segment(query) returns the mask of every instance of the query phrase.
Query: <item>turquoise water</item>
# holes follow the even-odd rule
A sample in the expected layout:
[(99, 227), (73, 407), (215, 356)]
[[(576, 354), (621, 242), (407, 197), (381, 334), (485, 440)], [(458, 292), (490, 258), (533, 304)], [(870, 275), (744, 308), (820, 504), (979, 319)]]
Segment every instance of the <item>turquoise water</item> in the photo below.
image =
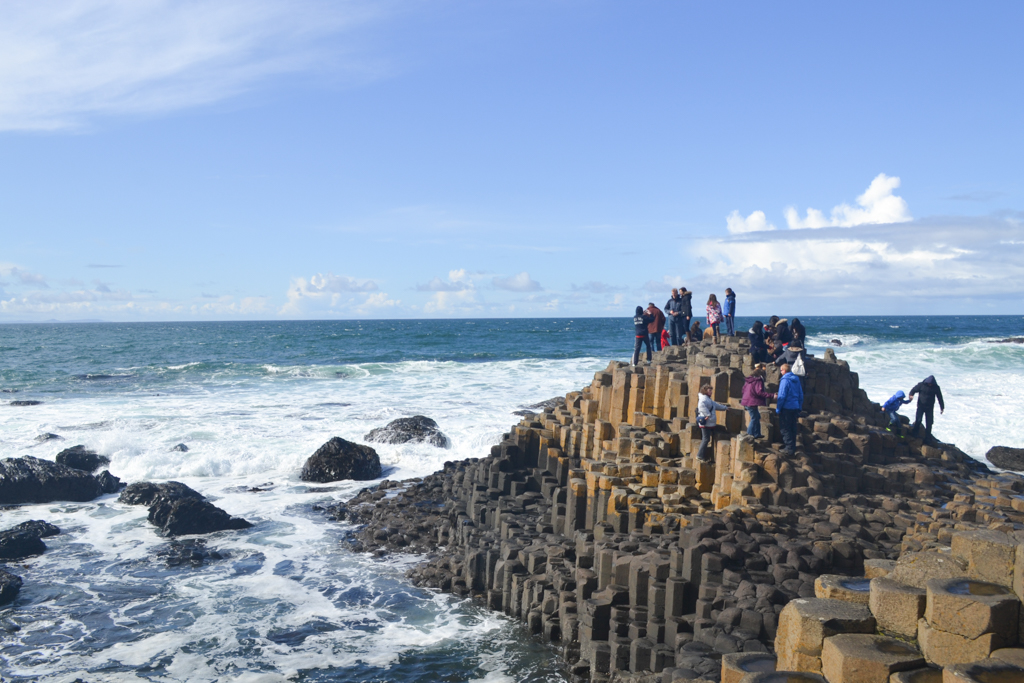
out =
[[(333, 435), (360, 442), (368, 431), (404, 414), (429, 414), (453, 442), (450, 450), (421, 445), (377, 446), (388, 478), (399, 479), (433, 473), (447, 460), (483, 456), (516, 419), (513, 410), (581, 387), (611, 359), (627, 360), (632, 350), (632, 326), (629, 318), (587, 319), (0, 325), (0, 391), (0, 401), (39, 400), (40, 406), (0, 406), (0, 457), (30, 455), (52, 459), (60, 449), (80, 443), (111, 458), (111, 471), (127, 481), (179, 479), (215, 500), (217, 505), (254, 523), (253, 529), (210, 535), (206, 544), (229, 557), (194, 569), (166, 566), (156, 555), (166, 544), (146, 521), (144, 509), (119, 505), (113, 496), (85, 504), (52, 504), (0, 510), (0, 529), (28, 519), (46, 519), (63, 528), (44, 555), (17, 564), (26, 586), (14, 604), (1, 611), (0, 674), (7, 681), (90, 681), (562, 681), (557, 659), (549, 647), (527, 636), (516, 624), (465, 601), (412, 588), (402, 577), (412, 557), (377, 560), (349, 553), (341, 541), (345, 527), (325, 520), (312, 505), (349, 499), (363, 484), (310, 488), (297, 479), (303, 460)], [(1007, 317), (805, 318), (812, 353), (821, 353), (833, 338), (844, 342), (836, 350), (860, 374), (861, 384), (877, 402), (933, 373), (943, 388), (948, 408), (938, 419), (934, 433), (980, 459), (991, 445), (1024, 446), (1024, 346), (989, 342), (1024, 333), (1024, 318)], [(56, 433), (65, 440), (37, 443), (40, 433)], [(178, 442), (189, 446), (187, 454), (170, 450)], [(745, 330), (754, 318), (739, 318), (738, 327)]]

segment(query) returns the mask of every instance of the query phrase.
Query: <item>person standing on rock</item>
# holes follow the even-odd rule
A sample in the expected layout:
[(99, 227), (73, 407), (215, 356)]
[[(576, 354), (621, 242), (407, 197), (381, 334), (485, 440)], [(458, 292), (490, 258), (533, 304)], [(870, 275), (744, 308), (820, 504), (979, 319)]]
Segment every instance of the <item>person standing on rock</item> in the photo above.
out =
[(748, 337), (750, 344), (749, 352), (754, 363), (765, 363), (767, 359), (768, 351), (767, 345), (765, 339), (765, 331), (763, 323), (757, 319), (748, 332)]
[[(687, 291), (686, 287), (680, 287), (680, 293), (683, 322), (683, 330), (689, 330), (693, 316), (692, 309), (692, 292)], [(684, 344), (687, 340), (684, 335)]]
[(635, 315), (633, 321), (635, 328), (635, 341), (634, 350), (632, 358), (632, 365), (636, 366), (639, 361), (640, 350), (642, 345), (646, 345), (646, 353), (647, 361), (650, 362), (652, 358), (652, 350), (650, 336), (648, 330), (648, 326), (653, 321), (653, 316), (647, 314), (641, 306), (636, 306)]
[(783, 450), (790, 456), (795, 455), (796, 448), (797, 420), (802, 407), (804, 398), (802, 385), (799, 378), (790, 371), (790, 365), (784, 364), (780, 369), (782, 376), (777, 397), (777, 412), (779, 419), (783, 442)]
[(735, 336), (735, 331), (734, 322), (736, 307), (736, 296), (731, 288), (726, 288), (726, 297), (722, 307), (722, 310), (728, 336)]
[[(697, 454), (697, 459), (702, 462), (711, 462), (713, 454), (713, 434), (717, 425), (716, 410), (727, 410), (727, 406), (717, 403), (711, 398), (712, 386), (708, 384), (700, 387), (697, 409), (697, 423), (701, 430), (702, 438)], [(707, 454), (709, 445), (711, 446), (711, 455)]]
[(708, 328), (713, 331), (713, 338), (715, 342), (719, 342), (719, 326), (723, 319), (722, 309), (717, 299), (716, 295), (712, 293), (709, 297), (706, 307), (707, 321)]
[(650, 301), (646, 312), (654, 318), (648, 326), (648, 331), (653, 346), (656, 351), (662, 351), (661, 340), (661, 334), (665, 326), (666, 319), (664, 313)]
[(912, 431), (912, 436), (917, 437), (924, 417), (926, 426), (926, 438), (931, 436), (933, 421), (934, 404), (937, 398), (940, 408), (940, 414), (944, 413), (944, 403), (941, 390), (933, 375), (929, 376), (913, 387), (910, 392), (909, 397), (911, 399), (918, 394), (916, 416)]
[(776, 395), (766, 391), (764, 383), (765, 373), (765, 364), (761, 363), (755, 366), (752, 374), (745, 379), (742, 396), (741, 403), (747, 410), (749, 417), (749, 421), (746, 434), (756, 439), (762, 438), (761, 421), (759, 408), (767, 405), (769, 400), (776, 399)]
[(682, 299), (677, 288), (673, 288), (671, 297), (667, 302), (665, 308), (665, 312), (667, 316), (669, 336), (671, 345), (678, 345), (684, 343), (687, 330), (687, 322), (683, 312), (683, 308)]

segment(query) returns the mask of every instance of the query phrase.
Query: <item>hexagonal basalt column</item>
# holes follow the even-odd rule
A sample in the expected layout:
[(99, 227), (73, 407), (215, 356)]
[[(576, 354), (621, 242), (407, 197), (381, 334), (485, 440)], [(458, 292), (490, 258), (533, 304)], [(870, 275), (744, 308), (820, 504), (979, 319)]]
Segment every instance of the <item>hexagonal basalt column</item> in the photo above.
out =
[(871, 579), (869, 606), (880, 630), (903, 637), (912, 639), (917, 637), (918, 620), (924, 615), (926, 603), (926, 591), (921, 589), (903, 584), (887, 578)]
[(943, 670), (936, 668), (923, 668), (910, 671), (906, 671), (894, 673), (889, 679), (889, 683), (943, 683)]
[(945, 668), (943, 675), (943, 683), (1019, 683), (1024, 680), (1024, 669), (1000, 660), (987, 659), (971, 663), (953, 665)]
[(775, 643), (778, 661), (777, 669), (784, 671), (821, 672), (821, 654), (824, 639), (842, 633), (874, 633), (876, 622), (866, 606), (838, 600), (824, 599), (799, 599), (790, 601), (780, 614)]
[(776, 656), (766, 653), (734, 653), (722, 655), (721, 683), (739, 683), (748, 673), (774, 672), (776, 668)]
[(920, 668), (925, 665), (925, 660), (919, 651), (911, 645), (888, 637), (864, 634), (842, 634), (825, 639), (822, 654), (822, 673), (830, 683), (888, 683), (891, 674), (898, 671)]
[(1007, 646), (1016, 642), (1019, 602), (1014, 594), (1007, 588), (996, 584), (962, 579), (936, 579), (928, 582), (925, 617), (929, 625), (933, 628), (972, 639), (988, 633), (997, 634)]
[(741, 679), (740, 683), (829, 683), (821, 674), (806, 672), (778, 671), (778, 672), (752, 673), (748, 674)]

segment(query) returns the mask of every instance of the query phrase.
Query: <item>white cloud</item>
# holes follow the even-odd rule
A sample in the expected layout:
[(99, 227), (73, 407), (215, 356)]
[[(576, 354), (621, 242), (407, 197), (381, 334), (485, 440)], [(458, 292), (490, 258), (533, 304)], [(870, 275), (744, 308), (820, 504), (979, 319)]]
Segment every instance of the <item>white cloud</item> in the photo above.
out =
[(331, 273), (324, 275), (319, 273), (307, 279), (302, 277), (293, 278), (286, 293), (287, 301), (279, 311), (280, 314), (289, 315), (301, 314), (312, 309), (331, 309), (361, 305), (368, 297), (356, 298), (357, 294), (366, 294), (378, 290), (378, 285), (372, 280), (359, 280), (346, 276), (337, 276)]
[(180, 2), (169, 0), (52, 0), (48, 2), (0, 2), (0, 130), (45, 130), (80, 126), (93, 115), (162, 112), (219, 101), (248, 90), (270, 76), (327, 66), (369, 76), (372, 68), (352, 56), (352, 41), (343, 42), (338, 35), (377, 17), (379, 5), (361, 1), (331, 2), (324, 0), (215, 0)]
[(495, 288), (509, 291), (520, 292), (529, 292), (540, 291), (543, 289), (539, 283), (531, 279), (527, 271), (507, 277), (494, 277), (491, 282)]
[(466, 289), (459, 291), (436, 291), (424, 306), (424, 312), (430, 314), (449, 314), (460, 313), (464, 314), (478, 311), (482, 308), (477, 300), (475, 289)]
[[(894, 190), (900, 186), (900, 178), (888, 176), (882, 173), (874, 178), (865, 192), (857, 198), (858, 208), (845, 203), (833, 207), (830, 218), (826, 218), (823, 212), (808, 207), (805, 218), (801, 218), (798, 211), (793, 207), (786, 207), (785, 214), (790, 229), (835, 227), (848, 227), (871, 224), (886, 224), (907, 222), (913, 220), (905, 199), (893, 194)], [(730, 228), (730, 232), (736, 232)]]
[(772, 224), (768, 223), (765, 213), (759, 210), (753, 211), (748, 217), (743, 218), (737, 209), (727, 216), (727, 229), (730, 234), (735, 234), (759, 231), (775, 230), (777, 228)]

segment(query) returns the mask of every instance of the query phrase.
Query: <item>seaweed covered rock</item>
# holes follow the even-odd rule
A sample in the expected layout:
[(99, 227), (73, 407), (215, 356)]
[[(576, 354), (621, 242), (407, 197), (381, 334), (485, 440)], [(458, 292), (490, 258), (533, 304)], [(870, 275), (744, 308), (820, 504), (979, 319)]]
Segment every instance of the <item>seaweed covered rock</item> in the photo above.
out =
[(1024, 448), (1014, 448), (1002, 446), (997, 446), (990, 449), (986, 454), (986, 459), (997, 467), (1007, 470), (1020, 471), (1024, 471)]
[(353, 443), (338, 437), (333, 437), (316, 451), (307, 461), (303, 467), (300, 476), (300, 480), (324, 483), (342, 480), (371, 480), (380, 477), (382, 473), (379, 457), (375, 450), (367, 446)]
[(161, 534), (169, 536), (212, 533), (217, 531), (250, 528), (252, 524), (244, 519), (232, 516), (208, 501), (199, 493), (182, 483), (173, 481), (160, 484), (149, 482), (138, 482), (128, 486), (119, 498), (120, 502), (132, 505), (147, 505), (149, 510), (148, 520), (160, 529)]
[(44, 503), (61, 500), (65, 501), (84, 502), (91, 501), (104, 493), (103, 488), (98, 479), (87, 472), (30, 456), (26, 456), (19, 458), (7, 458), (0, 462), (0, 504)]
[(449, 438), (441, 432), (436, 422), (431, 418), (421, 415), (395, 419), (383, 427), (372, 430), (364, 437), (367, 441), (390, 444), (415, 443), (425, 443), (442, 448), (449, 448), (451, 444)]
[(13, 601), (22, 586), (22, 581), (21, 577), (11, 573), (0, 567), (0, 605)]
[(57, 464), (88, 472), (93, 472), (102, 466), (109, 465), (110, 459), (105, 456), (99, 455), (94, 451), (88, 449), (83, 445), (77, 445), (70, 448), (62, 450), (55, 458)]
[(41, 539), (59, 534), (61, 530), (56, 526), (40, 520), (32, 520), (17, 525), (5, 531), (0, 531), (0, 560), (16, 560), (41, 554), (46, 551), (46, 546)]

